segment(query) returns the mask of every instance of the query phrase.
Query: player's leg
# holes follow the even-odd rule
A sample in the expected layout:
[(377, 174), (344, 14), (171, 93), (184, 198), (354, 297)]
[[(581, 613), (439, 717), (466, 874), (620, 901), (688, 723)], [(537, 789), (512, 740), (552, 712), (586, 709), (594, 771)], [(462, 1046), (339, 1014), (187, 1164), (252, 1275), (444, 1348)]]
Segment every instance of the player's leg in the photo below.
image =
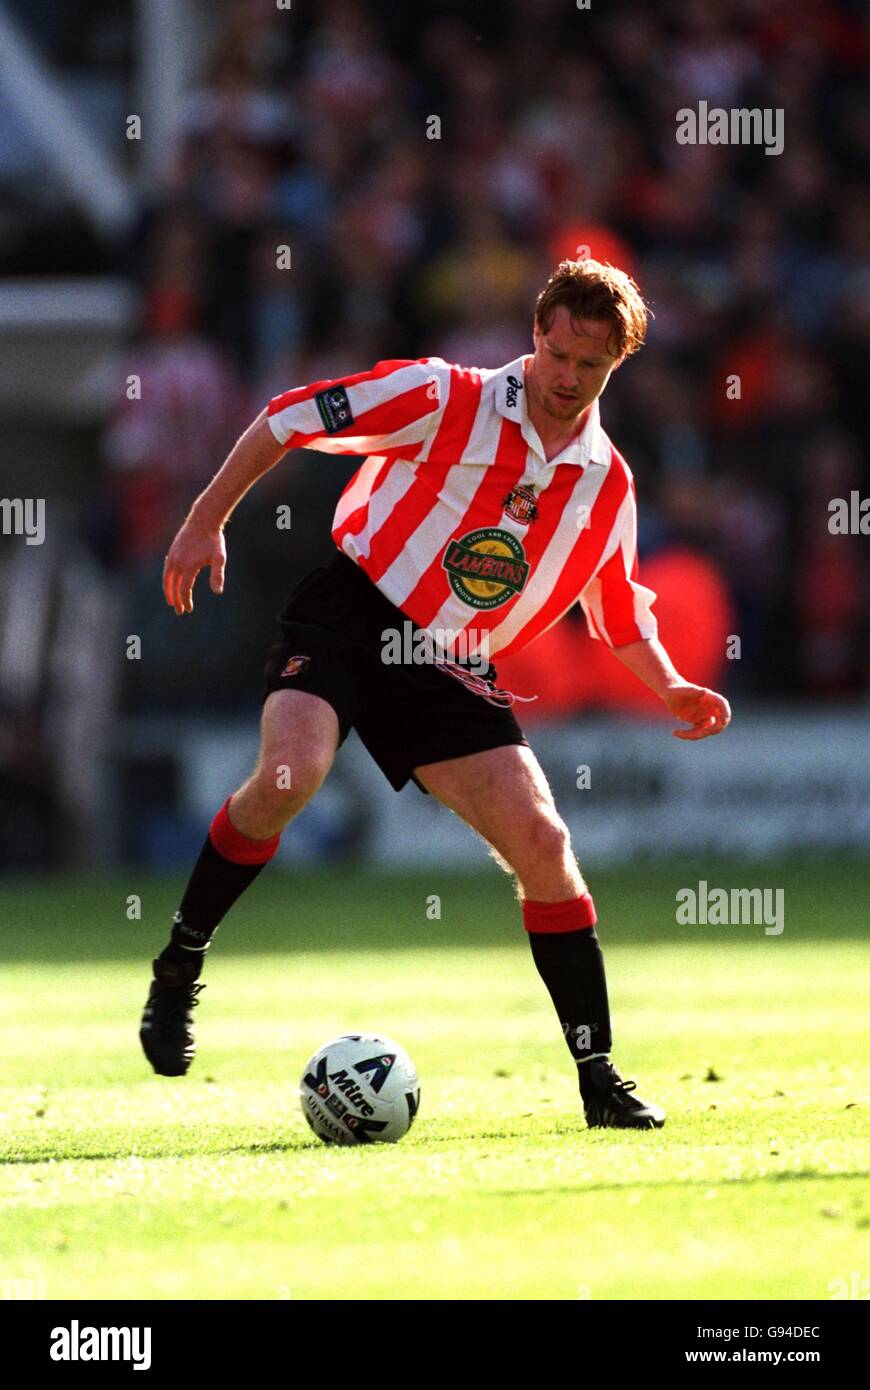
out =
[(523, 745), (510, 745), (414, 768), (415, 775), (427, 790), (468, 823), (488, 843), (498, 863), (514, 875), (534, 962), (553, 1000), (569, 1050), (576, 1063), (588, 1123), (649, 1127), (663, 1123), (664, 1113), (632, 1096), (609, 1062), (611, 1030), (603, 956), (595, 929), (596, 911), (572, 850), (568, 829), (558, 813), (547, 779), (533, 752)]
[(215, 817), (177, 913), (171, 941), (161, 960), (201, 961), (219, 922), (276, 852), (282, 830), (315, 794), (332, 765), (339, 738), (337, 715), (329, 703), (317, 696), (295, 690), (278, 690), (269, 695), (263, 706), (259, 755), (253, 773), (228, 800)]
[(244, 836), (257, 841), (278, 835), (314, 795), (331, 768), (339, 740), (338, 718), (332, 706), (322, 698), (297, 690), (280, 690), (272, 693), (264, 702), (259, 756), (252, 774), (230, 798), (228, 812), (232, 825)]
[(596, 918), (593, 904), (572, 849), (568, 829), (557, 811), (547, 779), (532, 750), (524, 746), (507, 746), (415, 768), (415, 775), (430, 792), (464, 820), (487, 842), (497, 863), (515, 876), (525, 929), (528, 933), (533, 959), (554, 1001), (570, 1051), (578, 1062), (610, 1051), (611, 1041), (608, 1001), (601, 949), (594, 928)]
[(559, 815), (546, 776), (532, 750), (524, 745), (510, 745), (414, 768), (415, 776), (441, 801), (482, 835), (503, 865), (516, 875), (523, 899), (556, 902), (585, 894), (587, 889), (571, 847), (568, 829)]
[(216, 815), (192, 873), (173, 924), (170, 941), (154, 963), (154, 977), (140, 1032), (141, 1043), (154, 1068), (162, 1074), (175, 1075), (186, 1073), (194, 1053), (191, 1013), (201, 986), (196, 984), (208, 946), (220, 921), (277, 851), (282, 830), (313, 796), (330, 770), (339, 740), (339, 722), (335, 711), (325, 699), (302, 691), (282, 689), (272, 692), (264, 702), (259, 756), (253, 773)]

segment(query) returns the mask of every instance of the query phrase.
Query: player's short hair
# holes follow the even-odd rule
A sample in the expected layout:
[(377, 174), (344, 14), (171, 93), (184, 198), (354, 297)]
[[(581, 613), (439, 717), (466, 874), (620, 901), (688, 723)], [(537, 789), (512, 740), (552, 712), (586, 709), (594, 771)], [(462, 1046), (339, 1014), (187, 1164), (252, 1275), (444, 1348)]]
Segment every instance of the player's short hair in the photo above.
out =
[(556, 308), (564, 304), (573, 318), (608, 319), (613, 323), (613, 333), (608, 340), (608, 348), (618, 356), (629, 356), (643, 345), (647, 327), (648, 309), (634, 280), (625, 272), (609, 264), (587, 258), (577, 261), (564, 259), (553, 272), (537, 298), (535, 309), (535, 320), (542, 334), (549, 331)]

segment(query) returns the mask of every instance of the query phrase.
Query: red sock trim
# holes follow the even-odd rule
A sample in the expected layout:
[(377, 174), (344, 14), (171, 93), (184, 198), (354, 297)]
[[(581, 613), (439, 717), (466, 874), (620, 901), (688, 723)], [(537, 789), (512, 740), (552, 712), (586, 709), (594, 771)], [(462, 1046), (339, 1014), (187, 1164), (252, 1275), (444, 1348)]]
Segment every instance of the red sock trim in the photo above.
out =
[(576, 898), (559, 902), (538, 902), (525, 899), (522, 904), (524, 928), (528, 933), (558, 933), (575, 931), (593, 927), (598, 922), (593, 899), (588, 892)]
[(245, 865), (265, 864), (274, 856), (281, 838), (280, 833), (266, 840), (252, 839), (244, 835), (233, 826), (229, 818), (228, 812), (231, 796), (214, 818), (209, 830), (209, 838), (215, 850), (224, 858), (234, 863)]

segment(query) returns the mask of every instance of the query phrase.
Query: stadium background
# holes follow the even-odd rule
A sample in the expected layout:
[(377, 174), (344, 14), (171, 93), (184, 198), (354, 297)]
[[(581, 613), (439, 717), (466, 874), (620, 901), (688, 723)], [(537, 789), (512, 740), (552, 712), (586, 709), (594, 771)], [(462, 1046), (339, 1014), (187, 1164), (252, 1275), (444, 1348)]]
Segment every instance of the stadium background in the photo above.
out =
[[(685, 747), (671, 740), (652, 699), (584, 630), (579, 611), (499, 672), (506, 685), (539, 700), (521, 707), (583, 854), (606, 861), (668, 848), (755, 850), (866, 844), (869, 817), (860, 757), (870, 685), (867, 537), (829, 533), (828, 500), (868, 487), (862, 454), (870, 324), (866, 10), (851, 0), (728, 0), (648, 6), (614, 2), (592, 15), (559, 0), (483, 4), (332, 0), (321, 3), (43, 3), (7, 0), (0, 7), (0, 420), (3, 496), (46, 499), (45, 543), (3, 536), (0, 632), (0, 865), (34, 869), (132, 864), (179, 869), (189, 863), (214, 808), (246, 770), (254, 753), (261, 664), (284, 592), (330, 553), (329, 516), (356, 462), (292, 451), (240, 506), (228, 529), (228, 588), (218, 601), (199, 583), (195, 616), (178, 621), (160, 597), (162, 559), (182, 516), (243, 428), (271, 396), (293, 385), (361, 369), (384, 357), (428, 354), (493, 367), (530, 348), (531, 303), (554, 262), (580, 245), (634, 273), (655, 313), (646, 347), (608, 386), (602, 419), (638, 478), (642, 580), (658, 591), (662, 636), (689, 677), (724, 688), (737, 715), (726, 741)], [(479, 862), (480, 846), (410, 787), (397, 799), (351, 740), (322, 794), (285, 837), (284, 859)], [(759, 104), (785, 110), (785, 149), (675, 144), (675, 110), (702, 100), (726, 108)], [(278, 506), (290, 506), (290, 530), (275, 525)], [(737, 635), (740, 659), (726, 659), (726, 638)], [(591, 769), (590, 789), (575, 787), (580, 766)], [(730, 375), (740, 376), (740, 399), (725, 394)]]

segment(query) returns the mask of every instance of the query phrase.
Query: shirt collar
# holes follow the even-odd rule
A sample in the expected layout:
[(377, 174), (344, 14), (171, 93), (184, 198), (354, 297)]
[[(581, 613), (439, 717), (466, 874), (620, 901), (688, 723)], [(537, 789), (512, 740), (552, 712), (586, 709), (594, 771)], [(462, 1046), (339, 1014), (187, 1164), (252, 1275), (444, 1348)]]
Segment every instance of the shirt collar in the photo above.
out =
[[(518, 424), (527, 443), (540, 457), (544, 457), (540, 439), (528, 416), (526, 400), (527, 394), (524, 373), (524, 363), (530, 355), (523, 355), (496, 371), (493, 379), (495, 409), (502, 417)], [(584, 466), (591, 462), (607, 466), (610, 461), (610, 446), (600, 422), (599, 403), (597, 398), (593, 403), (586, 423), (581, 433), (557, 458), (559, 462)]]

